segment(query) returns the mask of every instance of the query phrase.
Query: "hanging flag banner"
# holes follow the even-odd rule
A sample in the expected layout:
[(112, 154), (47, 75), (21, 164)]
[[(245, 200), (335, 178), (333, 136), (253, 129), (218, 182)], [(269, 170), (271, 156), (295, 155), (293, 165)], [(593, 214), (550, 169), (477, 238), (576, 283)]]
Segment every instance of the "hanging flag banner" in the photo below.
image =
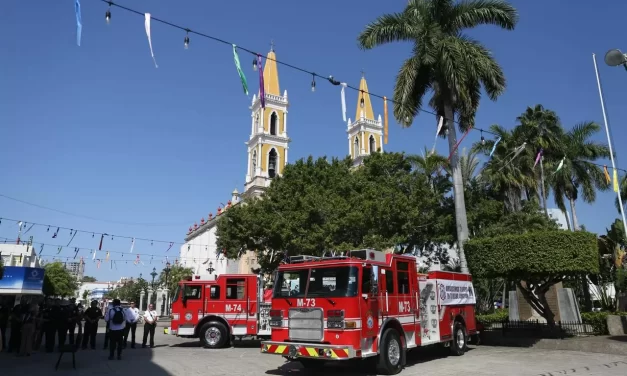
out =
[(59, 226), (53, 235), (52, 238), (57, 238), (59, 230), (60, 230)]
[(145, 13), (145, 29), (147, 36), (149, 44), (151, 56), (153, 60), (156, 69), (157, 68), (158, 68), (153, 51), (153, 49), (151, 39), (151, 17), (150, 13)]
[(44, 244), (41, 244), (39, 254), (38, 256), (41, 256), (44, 248)]
[(75, 4), (76, 24), (77, 24), (76, 31), (77, 44), (80, 48), (81, 42), (82, 29), (81, 8), (80, 2), (79, 0), (75, 0)]
[(609, 184), (612, 180), (609, 174), (609, 172), (607, 166), (605, 166), (607, 165), (603, 166), (603, 170), (605, 179), (606, 179), (606, 183)]
[(98, 249), (99, 252), (100, 250), (101, 252), (103, 243), (104, 235), (104, 234), (101, 234), (101, 237)]
[(260, 101), (262, 108), (265, 108), (265, 87), (263, 73), (262, 64), (262, 60), (261, 55), (257, 54), (257, 62), (259, 69), (258, 68), (259, 73), (259, 77), (260, 97)]
[(74, 259), (76, 259), (79, 251), (79, 248), (75, 247), (75, 252)]
[(389, 132), (388, 114), (387, 97), (385, 96), (383, 97), (384, 105), (384, 125), (383, 123), (384, 129), (383, 131), (384, 135), (384, 144), (388, 144), (388, 130)]
[[(174, 243), (172, 242), (170, 242), (169, 245), (168, 250), (167, 248), (166, 253), (171, 249)], [(166, 258), (167, 260), (167, 255)]]
[(134, 246), (135, 242), (135, 240), (133, 237), (131, 243), (130, 252), (128, 253), (133, 253)]
[(59, 246), (57, 252), (58, 255), (62, 250), (63, 247), (61, 246)]
[(347, 86), (347, 84), (346, 83), (342, 83), (340, 84), (341, 88), (341, 104), (343, 120), (345, 122), (347, 121), (346, 114), (346, 106), (345, 89)]
[(93, 253), (92, 260), (95, 260), (96, 255), (96, 251), (94, 248)]
[(563, 167), (565, 159), (565, 157), (563, 157), (554, 173), (555, 174), (560, 171)]
[(247, 80), (245, 75), (241, 68), (241, 66), (237, 50), (237, 47), (234, 43), (232, 46), (233, 48), (234, 62), (244, 91), (247, 96), (249, 94), (248, 89)]
[(99, 258), (97, 261), (97, 269), (99, 269), (101, 264), (101, 260)]
[(543, 149), (541, 147), (540, 149), (535, 160), (533, 168), (535, 168), (538, 163), (539, 162), (541, 157), (543, 153)]
[(613, 172), (613, 188), (614, 192), (618, 193), (619, 191), (619, 187), (618, 174), (616, 169), (614, 167)]
[(438, 138), (443, 126), (444, 120), (445, 119), (441, 116), (440, 115), (439, 119), (433, 146), (430, 154), (434, 154), (435, 152), (437, 142)]
[(134, 262), (135, 266), (136, 264), (137, 266), (140, 261), (140, 257), (141, 256), (137, 255), (135, 260)]
[(489, 156), (491, 158), (496, 149), (496, 148), (498, 144), (501, 140), (501, 137), (497, 137), (499, 138), (496, 140), (490, 153)]

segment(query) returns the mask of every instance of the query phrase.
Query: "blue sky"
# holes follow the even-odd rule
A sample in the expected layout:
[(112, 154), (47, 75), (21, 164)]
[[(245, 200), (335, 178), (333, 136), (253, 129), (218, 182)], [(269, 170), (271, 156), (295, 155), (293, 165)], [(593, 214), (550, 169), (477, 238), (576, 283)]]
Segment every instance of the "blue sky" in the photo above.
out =
[[(153, 47), (159, 68), (155, 69), (151, 60), (142, 17), (112, 7), (112, 22), (108, 27), (103, 19), (107, 6), (97, 0), (82, 0), (83, 39), (81, 47), (76, 47), (74, 0), (7, 0), (0, 15), (0, 177), (0, 193), (37, 204), (102, 220), (86, 219), (34, 207), (0, 197), (0, 217), (140, 238), (163, 240), (167, 243), (136, 242), (135, 252), (158, 254), (152, 264), (143, 256), (144, 266), (135, 267), (129, 254), (112, 269), (104, 263), (98, 270), (86, 250), (78, 254), (88, 260), (85, 273), (103, 279), (146, 274), (167, 255), (173, 260), (178, 254), (178, 244), (166, 253), (169, 241), (182, 242), (188, 227), (228, 200), (234, 187), (242, 191), (247, 163), (245, 143), (250, 133), (250, 98), (243, 95), (229, 46), (192, 36), (189, 50), (183, 50), (184, 32), (152, 22)], [(484, 98), (477, 115), (477, 126), (486, 128), (495, 122), (510, 128), (524, 108), (539, 103), (557, 112), (566, 128), (585, 120), (603, 122), (591, 55), (597, 52), (615, 144), (627, 138), (627, 131), (619, 120), (626, 117), (627, 71), (603, 65), (603, 56), (609, 48), (627, 49), (624, 26), (627, 3), (616, 0), (607, 1), (604, 7), (591, 6), (589, 2), (573, 1), (567, 7), (556, 2), (513, 0), (520, 12), (520, 24), (512, 33), (485, 26), (470, 33), (491, 49), (507, 74), (508, 89), (496, 103)], [(357, 48), (356, 37), (363, 27), (382, 13), (401, 10), (406, 1), (318, 1), (313, 7), (297, 1), (279, 0), (262, 4), (254, 1), (214, 2), (194, 0), (119, 0), (121, 4), (266, 54), (273, 38), (278, 59), (357, 85), (363, 68), (371, 91), (391, 97), (396, 71), (410, 52), (409, 45), (395, 44), (364, 52)], [(338, 88), (319, 81), (315, 94), (310, 91), (311, 76), (279, 66), (281, 90), (287, 89), (291, 106), (288, 126), (291, 161), (308, 156), (343, 156), (348, 154), (345, 126), (342, 121)], [(409, 130), (391, 123), (388, 150), (415, 153), (432, 144), (436, 123), (432, 115), (421, 114)], [(590, 231), (601, 231), (618, 216), (612, 191), (600, 194), (593, 206), (578, 202), (579, 219)], [(34, 227), (29, 233), (37, 242), (64, 245), (69, 241), (69, 231), (63, 231), (54, 240), (44, 227)], [(99, 239), (80, 233), (59, 256), (73, 256), (72, 247), (97, 248)], [(128, 252), (131, 240), (106, 238), (104, 249)], [(253, 92), (258, 90), (248, 54), (239, 54)], [(2, 220), (0, 237), (16, 238), (16, 224)], [(617, 148), (617, 166), (627, 169), (627, 151)], [(347, 92), (349, 116), (355, 111), (356, 92)], [(479, 132), (470, 133), (462, 148), (481, 138)], [(375, 114), (383, 113), (382, 102), (374, 100)], [(160, 226), (128, 225), (122, 222), (164, 224)], [(446, 143), (439, 140), (438, 150), (446, 155)], [(56, 249), (46, 245), (44, 254), (56, 254)], [(605, 142), (605, 133), (598, 134), (599, 141)]]

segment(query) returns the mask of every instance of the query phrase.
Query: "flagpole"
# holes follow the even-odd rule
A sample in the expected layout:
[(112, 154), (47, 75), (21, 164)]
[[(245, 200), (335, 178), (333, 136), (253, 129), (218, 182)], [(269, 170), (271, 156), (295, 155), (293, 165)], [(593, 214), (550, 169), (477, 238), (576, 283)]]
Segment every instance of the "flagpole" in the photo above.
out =
[[(613, 150), (608, 122), (605, 105), (600, 77), (596, 60), (596, 56), (593, 52), (592, 56), (595, 70), (599, 93), (603, 117), (606, 134), (609, 147), (611, 163), (612, 164), (613, 172), (617, 171), (615, 161)], [(627, 222), (623, 205), (622, 200), (620, 194), (620, 186), (617, 194), (620, 212), (621, 214), (625, 233), (627, 233)]]

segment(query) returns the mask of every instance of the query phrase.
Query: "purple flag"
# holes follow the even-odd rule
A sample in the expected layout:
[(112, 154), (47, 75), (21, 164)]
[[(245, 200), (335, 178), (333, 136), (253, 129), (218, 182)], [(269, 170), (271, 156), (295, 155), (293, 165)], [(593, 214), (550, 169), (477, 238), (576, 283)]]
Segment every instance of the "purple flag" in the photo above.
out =
[(541, 148), (539, 151), (535, 160), (535, 162), (533, 167), (535, 168), (538, 163), (539, 162), (541, 157), (543, 153), (543, 149)]
[(259, 68), (258, 70), (259, 72), (259, 77), (260, 95), (260, 99), (262, 108), (265, 108), (265, 88), (263, 75), (262, 60), (261, 55), (257, 54), (257, 64)]

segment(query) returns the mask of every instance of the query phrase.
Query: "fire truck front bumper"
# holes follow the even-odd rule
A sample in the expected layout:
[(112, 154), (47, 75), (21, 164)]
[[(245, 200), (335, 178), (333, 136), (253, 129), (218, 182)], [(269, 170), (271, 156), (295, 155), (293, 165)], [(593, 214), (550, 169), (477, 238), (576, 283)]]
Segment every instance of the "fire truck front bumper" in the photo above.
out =
[(306, 343), (279, 342), (265, 341), (261, 343), (261, 353), (279, 355), (292, 358), (312, 358), (328, 360), (346, 360), (358, 357), (362, 354), (356, 354), (355, 350), (348, 346), (327, 345)]

